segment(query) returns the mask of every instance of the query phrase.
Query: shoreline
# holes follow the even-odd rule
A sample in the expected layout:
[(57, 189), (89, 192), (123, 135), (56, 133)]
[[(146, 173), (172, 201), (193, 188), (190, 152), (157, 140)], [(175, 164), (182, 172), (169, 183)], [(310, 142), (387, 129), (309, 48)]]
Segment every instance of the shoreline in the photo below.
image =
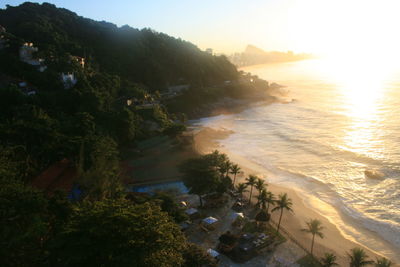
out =
[[(311, 219), (317, 219), (321, 221), (324, 227), (323, 231), (325, 238), (323, 239), (315, 238), (314, 254), (320, 258), (326, 252), (334, 253), (340, 266), (344, 266), (348, 265), (347, 252), (352, 248), (357, 247), (361, 247), (365, 249), (370, 259), (374, 260), (378, 257), (383, 257), (381, 253), (377, 252), (358, 242), (351, 236), (347, 234), (337, 226), (339, 220), (347, 227), (351, 227), (358, 231), (360, 230), (353, 222), (333, 206), (307, 194), (298, 188), (289, 188), (288, 186), (272, 182), (267, 177), (271, 175), (266, 169), (228, 150), (219, 144), (219, 141), (228, 137), (233, 132), (222, 129), (218, 130), (198, 125), (192, 125), (196, 132), (193, 136), (193, 148), (200, 154), (208, 153), (216, 149), (223, 153), (227, 154), (230, 160), (240, 165), (244, 174), (237, 177), (236, 184), (243, 182), (247, 174), (255, 174), (267, 181), (268, 189), (276, 195), (282, 192), (288, 193), (293, 202), (294, 214), (285, 212), (282, 218), (282, 226), (302, 244), (306, 248), (310, 247), (311, 243), (311, 235), (300, 231), (300, 229), (305, 227), (305, 221)], [(362, 229), (361, 235), (368, 234), (368, 237), (376, 237), (377, 245), (386, 247), (391, 249), (391, 251), (396, 251), (393, 245), (386, 241), (381, 242), (377, 240), (382, 238), (375, 233), (371, 232), (366, 233), (368, 229)], [(393, 262), (393, 266), (398, 266), (399, 259), (392, 256), (387, 256)], [(277, 214), (272, 214), (272, 218), (277, 222)]]

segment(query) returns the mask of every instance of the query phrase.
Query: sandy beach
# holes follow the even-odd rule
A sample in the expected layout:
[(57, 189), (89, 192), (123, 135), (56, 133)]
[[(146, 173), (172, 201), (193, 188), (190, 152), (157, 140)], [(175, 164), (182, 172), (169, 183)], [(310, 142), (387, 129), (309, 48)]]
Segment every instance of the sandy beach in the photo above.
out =
[[(354, 247), (363, 247), (367, 252), (370, 258), (374, 260), (381, 255), (377, 252), (372, 251), (345, 234), (336, 226), (334, 218), (338, 218), (346, 224), (350, 224), (349, 220), (341, 215), (332, 207), (317, 199), (311, 199), (307, 197), (295, 188), (290, 188), (277, 184), (272, 184), (268, 179), (268, 174), (266, 170), (259, 166), (243, 158), (219, 145), (217, 141), (227, 137), (232, 133), (223, 129), (217, 130), (209, 128), (200, 128), (195, 128), (193, 136), (195, 150), (201, 154), (208, 153), (216, 149), (228, 155), (231, 161), (239, 164), (242, 169), (243, 173), (237, 177), (236, 183), (243, 182), (249, 174), (255, 174), (265, 179), (268, 184), (268, 190), (272, 191), (276, 196), (283, 192), (287, 193), (292, 200), (294, 213), (284, 212), (282, 220), (282, 226), (300, 243), (308, 249), (311, 245), (311, 235), (301, 231), (305, 226), (305, 221), (312, 219), (317, 219), (321, 221), (324, 227), (323, 231), (324, 235), (324, 239), (315, 238), (314, 254), (319, 257), (328, 252), (334, 253), (340, 266), (348, 266), (347, 252)], [(278, 213), (272, 215), (273, 220), (278, 221)], [(397, 256), (393, 254), (392, 261), (398, 262)], [(381, 244), (390, 247), (390, 244)], [(374, 233), (367, 233), (373, 236)]]

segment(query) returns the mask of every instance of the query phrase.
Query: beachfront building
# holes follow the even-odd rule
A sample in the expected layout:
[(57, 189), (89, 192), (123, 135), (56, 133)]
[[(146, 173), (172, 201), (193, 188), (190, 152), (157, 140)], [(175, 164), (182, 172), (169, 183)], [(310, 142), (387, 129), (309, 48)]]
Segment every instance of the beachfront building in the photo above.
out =
[(78, 81), (74, 74), (75, 73), (61, 73), (61, 79), (63, 83), (65, 89), (68, 89), (73, 87)]

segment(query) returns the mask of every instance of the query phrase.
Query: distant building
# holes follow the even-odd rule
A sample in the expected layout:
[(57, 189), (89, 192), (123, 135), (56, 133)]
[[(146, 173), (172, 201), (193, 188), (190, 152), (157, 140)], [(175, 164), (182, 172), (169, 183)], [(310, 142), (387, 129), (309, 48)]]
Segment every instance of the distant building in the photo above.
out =
[(33, 46), (33, 43), (24, 43), (24, 45), (20, 48), (19, 52), (20, 60), (26, 63), (37, 67), (40, 72), (42, 72), (48, 68), (44, 64), (44, 59), (34, 57), (34, 53), (38, 52), (38, 48)]
[(76, 84), (78, 80), (77, 79), (73, 73), (69, 73), (63, 74), (65, 73), (61, 73), (61, 79), (64, 85), (64, 88), (67, 89), (71, 88)]
[(24, 43), (23, 47), (22, 45), (19, 52), (20, 60), (28, 64), (33, 65), (40, 65), (40, 61), (36, 59), (34, 59), (33, 54), (34, 53), (38, 52), (38, 48), (33, 46), (33, 43)]
[(77, 62), (78, 62), (79, 66), (80, 65), (83, 69), (85, 65), (85, 58), (77, 56), (71, 56), (71, 58)]
[(213, 49), (212, 48), (208, 48), (204, 51), (206, 51), (206, 53), (213, 55)]
[(22, 93), (24, 93), (26, 95), (31, 96), (36, 94), (37, 93), (35, 89), (26, 82), (24, 81), (22, 81), (18, 83), (18, 85)]

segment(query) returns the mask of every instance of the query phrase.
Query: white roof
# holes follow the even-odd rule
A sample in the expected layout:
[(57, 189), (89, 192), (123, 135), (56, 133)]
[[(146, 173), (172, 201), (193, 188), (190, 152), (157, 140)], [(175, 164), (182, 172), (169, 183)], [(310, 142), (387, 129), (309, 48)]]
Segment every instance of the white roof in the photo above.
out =
[(194, 208), (190, 208), (186, 210), (185, 213), (189, 215), (190, 215), (194, 214), (198, 212), (198, 210)]
[(202, 220), (203, 222), (210, 225), (214, 223), (218, 222), (218, 219), (215, 218), (210, 216), (211, 217), (208, 217)]
[(219, 256), (219, 253), (216, 251), (212, 249), (208, 249), (207, 252), (207, 253), (213, 257), (214, 257), (214, 258)]

